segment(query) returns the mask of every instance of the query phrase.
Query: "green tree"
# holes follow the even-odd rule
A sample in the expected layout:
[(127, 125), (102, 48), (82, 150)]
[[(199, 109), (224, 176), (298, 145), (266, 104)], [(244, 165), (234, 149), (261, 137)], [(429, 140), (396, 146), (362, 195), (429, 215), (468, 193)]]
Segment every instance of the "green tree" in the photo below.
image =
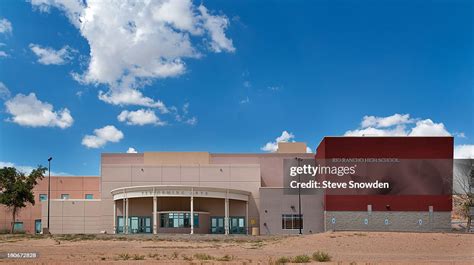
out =
[(28, 175), (19, 171), (13, 167), (5, 167), (0, 169), (0, 204), (3, 204), (11, 210), (12, 214), (11, 232), (14, 233), (14, 225), (17, 213), (21, 208), (25, 207), (27, 203), (35, 204), (33, 189), (39, 180), (43, 179), (46, 168), (41, 166), (35, 169)]

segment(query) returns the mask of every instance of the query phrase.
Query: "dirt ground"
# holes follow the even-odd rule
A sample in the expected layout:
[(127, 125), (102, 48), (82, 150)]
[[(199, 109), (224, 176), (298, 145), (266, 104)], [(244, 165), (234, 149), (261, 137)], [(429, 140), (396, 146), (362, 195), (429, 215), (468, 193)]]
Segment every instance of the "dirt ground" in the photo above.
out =
[(96, 235), (56, 236), (52, 237), (17, 235), (0, 235), (0, 253), (11, 252), (38, 252), (40, 257), (30, 260), (0, 259), (0, 264), (28, 264), (32, 263), (47, 264), (185, 264), (281, 264), (285, 257), (295, 262), (295, 256), (304, 255), (311, 257), (315, 251), (322, 251), (330, 255), (332, 264), (474, 264), (474, 234), (450, 233), (406, 233), (384, 232), (329, 232), (319, 234), (299, 236), (265, 236), (255, 237), (245, 236), (185, 235), (132, 236)]

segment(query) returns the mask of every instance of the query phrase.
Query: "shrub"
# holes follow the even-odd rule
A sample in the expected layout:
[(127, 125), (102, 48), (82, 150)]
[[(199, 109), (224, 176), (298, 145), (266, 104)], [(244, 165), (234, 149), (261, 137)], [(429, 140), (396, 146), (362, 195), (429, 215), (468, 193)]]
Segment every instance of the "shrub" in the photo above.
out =
[(290, 262), (290, 259), (287, 257), (280, 257), (280, 258), (276, 260), (275, 264), (279, 265), (281, 264), (285, 264)]
[(311, 261), (311, 258), (309, 256), (305, 255), (300, 255), (293, 257), (291, 260), (291, 262), (296, 263), (307, 263)]
[(331, 258), (329, 254), (325, 252), (321, 251), (315, 251), (312, 256), (313, 260), (320, 262), (327, 262), (331, 260)]
[(212, 260), (215, 258), (210, 255), (203, 253), (196, 253), (195, 255), (194, 253), (194, 257), (199, 260)]
[(119, 254), (119, 259), (125, 260), (129, 260), (130, 259), (130, 255), (127, 253), (123, 253)]

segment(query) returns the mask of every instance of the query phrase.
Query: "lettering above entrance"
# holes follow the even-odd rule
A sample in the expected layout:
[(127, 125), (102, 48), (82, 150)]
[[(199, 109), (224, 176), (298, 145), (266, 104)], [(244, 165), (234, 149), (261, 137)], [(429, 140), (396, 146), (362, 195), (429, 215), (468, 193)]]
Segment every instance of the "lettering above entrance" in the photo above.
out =
[(251, 193), (247, 191), (241, 190), (223, 188), (207, 187), (180, 186), (176, 185), (174, 186), (166, 185), (154, 185), (150, 186), (137, 186), (125, 187), (112, 190), (111, 192), (115, 201), (127, 198), (159, 197), (197, 197), (208, 198), (231, 199), (235, 200), (248, 201)]

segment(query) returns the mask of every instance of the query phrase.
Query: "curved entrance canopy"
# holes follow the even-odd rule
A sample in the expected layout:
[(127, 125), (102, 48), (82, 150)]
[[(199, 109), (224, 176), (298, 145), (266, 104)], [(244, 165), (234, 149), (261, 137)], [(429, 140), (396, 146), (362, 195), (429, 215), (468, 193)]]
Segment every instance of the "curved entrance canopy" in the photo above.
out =
[(248, 201), (249, 199), (250, 192), (242, 190), (224, 188), (208, 187), (202, 187), (179, 185), (150, 185), (146, 186), (134, 186), (118, 188), (111, 191), (114, 200), (121, 200), (127, 198), (159, 197), (196, 197), (209, 198), (228, 199), (244, 201)]
[[(224, 217), (222, 218), (224, 227), (222, 227), (225, 234), (229, 234), (231, 228), (229, 212), (229, 200), (237, 200), (245, 202), (245, 223), (242, 216), (241, 223), (242, 229), (245, 229), (248, 234), (248, 213), (248, 204), (251, 193), (247, 191), (234, 189), (211, 187), (200, 187), (180, 185), (150, 185), (146, 186), (134, 186), (118, 188), (111, 191), (114, 201), (114, 231), (118, 232), (117, 227), (122, 228), (123, 233), (128, 234), (131, 227), (133, 233), (133, 224), (129, 225), (129, 212), (130, 210), (129, 199), (140, 198), (153, 198), (153, 208), (152, 212), (153, 216), (153, 234), (157, 234), (158, 230), (158, 226), (157, 215), (163, 216), (164, 213), (158, 212), (157, 203), (159, 197), (185, 197), (190, 199), (190, 209), (189, 213), (181, 214), (176, 211), (167, 214), (173, 216), (174, 221), (176, 213), (178, 217), (177, 223), (179, 227), (179, 219), (182, 214), (183, 220), (183, 226), (185, 221), (189, 222), (190, 234), (194, 233), (194, 222), (195, 217), (194, 206), (194, 198), (215, 198), (224, 200)], [(123, 200), (124, 217), (122, 213), (124, 223), (117, 226), (117, 218), (116, 201)], [(146, 222), (150, 219), (145, 219)], [(210, 221), (212, 222), (212, 217)]]

